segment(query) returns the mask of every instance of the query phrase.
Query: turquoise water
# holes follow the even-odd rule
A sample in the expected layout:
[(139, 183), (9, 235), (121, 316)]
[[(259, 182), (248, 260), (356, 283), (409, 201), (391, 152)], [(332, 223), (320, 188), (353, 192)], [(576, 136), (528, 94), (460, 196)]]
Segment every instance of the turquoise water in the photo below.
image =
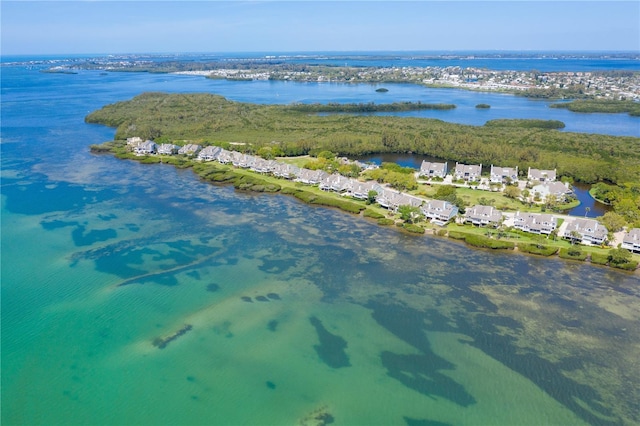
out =
[[(193, 90), (203, 84), (200, 80), (150, 75), (53, 75), (14, 69), (2, 69), (2, 384), (2, 424), (313, 424), (330, 419), (344, 425), (395, 424), (632, 424), (640, 421), (637, 406), (639, 396), (640, 290), (638, 276), (574, 262), (468, 249), (465, 245), (431, 236), (413, 237), (338, 211), (311, 207), (280, 195), (249, 194), (201, 182), (192, 172), (162, 165), (146, 165), (88, 153), (88, 145), (110, 139), (114, 130), (82, 123), (84, 115), (93, 109), (148, 89)], [(158, 338), (168, 342), (163, 349), (157, 347)]]

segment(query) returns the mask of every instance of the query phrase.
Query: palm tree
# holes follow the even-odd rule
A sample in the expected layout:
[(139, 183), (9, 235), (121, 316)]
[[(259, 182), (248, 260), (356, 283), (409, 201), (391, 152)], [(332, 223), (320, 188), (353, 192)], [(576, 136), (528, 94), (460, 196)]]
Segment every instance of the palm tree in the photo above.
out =
[(586, 218), (591, 209), (589, 208), (591, 207), (585, 207), (585, 218)]

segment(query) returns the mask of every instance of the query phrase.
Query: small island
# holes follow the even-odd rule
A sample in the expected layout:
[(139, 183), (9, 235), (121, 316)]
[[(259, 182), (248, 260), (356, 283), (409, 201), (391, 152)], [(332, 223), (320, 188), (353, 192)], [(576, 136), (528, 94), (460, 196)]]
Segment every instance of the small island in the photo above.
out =
[(77, 72), (69, 69), (59, 68), (50, 68), (52, 69), (48, 69), (40, 70), (41, 73), (58, 74), (75, 75), (79, 73)]
[(491, 106), (489, 104), (483, 103), (479, 103), (481, 104), (477, 104), (476, 107), (478, 109), (490, 109)]
[(557, 108), (568, 109), (569, 111), (583, 113), (627, 113), (631, 116), (640, 117), (640, 102), (629, 101), (625, 100), (616, 100), (594, 99), (592, 100), (575, 100), (568, 102), (556, 103), (549, 105), (552, 108)]
[(376, 92), (383, 93), (385, 93), (389, 91), (388, 89), (384, 88), (380, 88), (376, 89)]

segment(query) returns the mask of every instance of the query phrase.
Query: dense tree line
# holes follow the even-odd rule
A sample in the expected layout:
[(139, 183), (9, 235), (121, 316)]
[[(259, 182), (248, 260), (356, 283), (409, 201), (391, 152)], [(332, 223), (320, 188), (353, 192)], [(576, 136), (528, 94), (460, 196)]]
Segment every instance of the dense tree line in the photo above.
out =
[(640, 227), (640, 183), (636, 182), (626, 183), (619, 186), (611, 185), (601, 182), (593, 186), (590, 192), (593, 197), (602, 202), (613, 206), (615, 215), (607, 213), (607, 228), (611, 230), (625, 225), (629, 225), (633, 227)]
[(428, 155), (451, 161), (512, 167), (519, 166), (521, 173), (526, 174), (527, 168), (557, 169), (559, 175), (590, 183), (605, 181), (620, 184), (640, 181), (640, 138), (561, 132), (554, 130), (517, 126), (473, 126), (448, 123), (432, 119), (385, 116), (330, 114), (325, 116), (292, 111), (289, 106), (249, 104), (229, 101), (219, 96), (207, 94), (179, 94), (145, 93), (130, 100), (106, 106), (86, 117), (86, 122), (99, 123), (117, 128), (116, 139), (138, 136), (181, 144), (187, 141), (224, 146), (232, 142), (242, 142), (246, 145), (234, 145), (234, 149), (254, 153), (266, 147), (279, 154), (294, 156), (326, 150), (341, 155), (353, 156), (375, 153), (411, 153)]
[(396, 102), (388, 104), (376, 104), (372, 102), (368, 103), (350, 103), (346, 104), (334, 103), (322, 104), (318, 103), (308, 104), (296, 104), (288, 106), (287, 109), (293, 112), (316, 113), (362, 113), (385, 112), (394, 112), (424, 110), (443, 110), (454, 109), (457, 107), (453, 104), (435, 104), (423, 103), (419, 102)]
[(525, 119), (496, 119), (487, 121), (485, 125), (489, 127), (508, 127), (529, 128), (552, 129), (561, 129), (565, 127), (565, 125), (562, 121), (556, 120)]
[(567, 109), (573, 112), (577, 112), (588, 113), (592, 112), (605, 113), (628, 113), (632, 116), (640, 116), (640, 102), (615, 100), (575, 100), (570, 102), (556, 103), (549, 105), (553, 108), (562, 108)]
[(369, 170), (364, 173), (365, 178), (375, 180), (380, 183), (386, 183), (395, 189), (403, 191), (407, 190), (409, 191), (417, 189), (417, 182), (413, 174), (408, 174), (401, 171), (397, 171), (386, 168), (376, 168), (378, 169)]

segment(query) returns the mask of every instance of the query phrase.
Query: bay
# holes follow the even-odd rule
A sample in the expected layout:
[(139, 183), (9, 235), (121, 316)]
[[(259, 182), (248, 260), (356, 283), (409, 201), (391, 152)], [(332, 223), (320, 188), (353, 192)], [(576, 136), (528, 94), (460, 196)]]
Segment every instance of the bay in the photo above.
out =
[[(566, 124), (562, 131), (570, 132), (603, 134), (640, 137), (640, 117), (631, 117), (627, 114), (577, 113), (558, 108), (549, 108), (551, 101), (529, 99), (508, 94), (478, 92), (455, 89), (431, 88), (409, 84), (387, 84), (381, 85), (334, 83), (301, 83), (274, 81), (261, 81), (239, 82), (220, 80), (209, 80), (204, 90), (221, 95), (229, 99), (242, 102), (271, 104), (312, 103), (381, 103), (404, 102), (443, 103), (455, 104), (457, 108), (448, 110), (427, 110), (374, 114), (437, 119), (443, 121), (476, 126), (483, 126), (488, 120), (501, 119), (536, 119), (561, 121)], [(488, 109), (480, 109), (475, 106), (483, 103), (492, 106)], [(375, 90), (383, 86), (390, 91), (385, 93), (380, 93)]]
[[(431, 236), (413, 237), (332, 209), (314, 208), (284, 196), (244, 193), (202, 182), (190, 171), (162, 165), (146, 165), (89, 153), (88, 145), (112, 139), (114, 130), (82, 122), (87, 112), (148, 90), (191, 92), (211, 88), (212, 81), (185, 76), (83, 72), (76, 75), (45, 74), (22, 67), (2, 68), (2, 204), (1, 208), (2, 424), (287, 424), (334, 419), (336, 424), (637, 424), (640, 294), (637, 275), (555, 259), (469, 249), (465, 245)], [(295, 84), (222, 84), (230, 96), (262, 103)], [(304, 99), (320, 102), (325, 88), (348, 99), (358, 87), (311, 85)], [(153, 340), (175, 337), (161, 350)]]
[[(562, 121), (567, 126), (561, 131), (640, 137), (640, 117), (632, 117), (625, 113), (612, 114), (598, 113), (576, 113), (568, 110), (548, 107), (557, 101), (530, 99), (509, 94), (482, 92), (443, 88), (431, 88), (409, 84), (389, 84), (299, 83), (280, 81), (243, 81), (211, 80), (198, 76), (159, 74), (121, 73), (78, 70), (78, 74), (53, 74), (54, 78), (69, 84), (74, 80), (96, 77), (106, 82), (116, 80), (138, 85), (139, 92), (154, 90), (172, 92), (207, 92), (219, 94), (235, 101), (270, 104), (313, 103), (369, 103), (414, 102), (455, 104), (457, 108), (450, 110), (426, 110), (379, 114), (438, 119), (449, 122), (480, 126), (493, 119), (537, 119)], [(104, 61), (137, 60), (156, 62), (176, 60), (196, 62), (254, 60), (273, 56), (277, 61), (334, 65), (403, 67), (408, 66), (475, 66), (488, 69), (529, 71), (534, 68), (544, 72), (565, 71), (640, 71), (640, 59), (633, 55), (616, 52), (593, 52), (553, 53), (532, 52), (528, 55), (518, 55), (514, 52), (483, 52), (458, 52), (449, 56), (440, 51), (437, 57), (435, 52), (409, 52), (401, 54), (390, 52), (379, 52), (374, 55), (358, 52), (339, 54), (335, 52), (295, 53), (266, 55), (262, 53), (244, 54), (127, 55), (97, 58)], [(16, 69), (43, 70), (57, 65), (81, 63), (88, 57), (50, 56), (32, 58), (16, 56), (3, 57), (3, 72), (10, 74)], [(491, 109), (476, 109), (477, 104), (489, 104)], [(383, 86), (389, 89), (385, 94), (374, 91)], [(471, 65), (475, 61), (482, 61), (476, 65)]]

